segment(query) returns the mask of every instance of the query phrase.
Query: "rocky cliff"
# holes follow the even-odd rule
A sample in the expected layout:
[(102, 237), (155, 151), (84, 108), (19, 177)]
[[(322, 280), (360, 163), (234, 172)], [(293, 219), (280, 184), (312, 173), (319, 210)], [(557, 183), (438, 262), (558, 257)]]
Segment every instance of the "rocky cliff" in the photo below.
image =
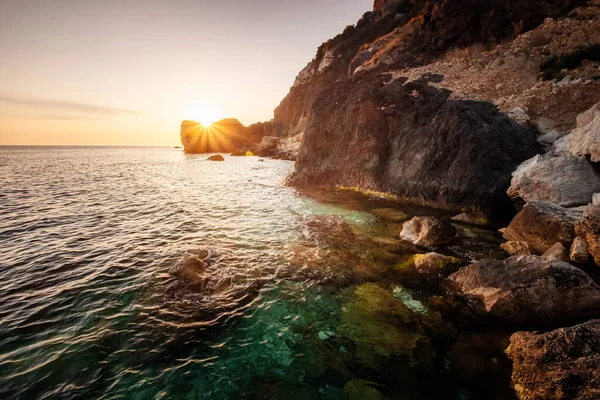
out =
[(313, 60), (301, 71), (289, 93), (276, 110), (273, 125), (274, 135), (281, 137), (303, 137), (295, 172), (289, 182), (297, 186), (313, 185), (346, 186), (388, 192), (402, 197), (449, 207), (474, 207), (488, 211), (509, 204), (506, 193), (512, 172), (518, 164), (541, 150), (534, 138), (549, 133), (561, 135), (574, 126), (576, 116), (600, 100), (600, 83), (597, 79), (599, 55), (594, 49), (600, 41), (600, 13), (595, 0), (587, 4), (582, 0), (469, 1), (461, 0), (376, 0), (373, 11), (365, 14), (358, 23), (322, 45)]

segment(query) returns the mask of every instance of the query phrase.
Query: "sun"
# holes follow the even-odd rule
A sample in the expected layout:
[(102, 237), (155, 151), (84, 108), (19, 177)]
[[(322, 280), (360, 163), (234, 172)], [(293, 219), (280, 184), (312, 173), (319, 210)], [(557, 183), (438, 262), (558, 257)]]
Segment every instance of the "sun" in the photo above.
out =
[(200, 122), (203, 126), (207, 127), (218, 121), (222, 118), (222, 112), (220, 108), (213, 104), (208, 103), (204, 102), (197, 102), (189, 105), (188, 110), (189, 118), (195, 121)]

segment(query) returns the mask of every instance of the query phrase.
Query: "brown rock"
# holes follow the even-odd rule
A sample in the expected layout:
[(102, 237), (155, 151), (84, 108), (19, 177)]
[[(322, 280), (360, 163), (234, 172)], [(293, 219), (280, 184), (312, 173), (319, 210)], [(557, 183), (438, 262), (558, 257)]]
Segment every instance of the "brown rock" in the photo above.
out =
[(345, 384), (343, 391), (345, 400), (383, 400), (384, 398), (380, 391), (376, 389), (379, 385), (372, 382), (360, 379), (353, 379)]
[(489, 315), (508, 322), (527, 325), (536, 323), (547, 324), (570, 321), (586, 317), (595, 317), (600, 315), (600, 287), (585, 272), (559, 259), (547, 259), (536, 256), (517, 256), (502, 260), (486, 260), (464, 267), (449, 277), (474, 310), (481, 315)]
[(526, 242), (520, 242), (511, 241), (500, 244), (500, 247), (504, 250), (511, 255), (535, 255), (535, 250)]
[(588, 110), (577, 117), (577, 128), (573, 131), (568, 140), (570, 153), (574, 155), (590, 156), (592, 162), (600, 162), (600, 102)]
[(453, 240), (456, 235), (456, 230), (453, 226), (442, 221), (434, 217), (415, 217), (404, 224), (400, 237), (401, 239), (416, 245), (427, 247), (436, 246), (444, 244), (448, 244)]
[(526, 204), (522, 210), (513, 220), (503, 233), (504, 238), (509, 241), (522, 242), (528, 243), (538, 254), (542, 254), (558, 242), (570, 248), (571, 244), (575, 237), (575, 224), (578, 219), (580, 214), (576, 212), (546, 201), (534, 201)]
[(591, 400), (600, 398), (600, 320), (593, 320), (582, 324), (545, 333), (531, 332), (518, 332), (512, 335), (510, 347), (506, 351), (508, 355), (514, 362), (513, 367), (512, 382), (518, 398), (524, 400), (571, 399), (586, 399)]
[(548, 258), (550, 259), (555, 258), (568, 262), (570, 261), (569, 253), (568, 251), (562, 243), (556, 243), (556, 244), (546, 251), (542, 256), (544, 258)]
[(570, 252), (570, 260), (575, 263), (583, 264), (588, 262), (589, 257), (589, 252), (587, 243), (585, 239), (586, 238), (578, 237), (573, 241)]
[(214, 161), (221, 162), (226, 160), (220, 155), (215, 155), (208, 158), (206, 159), (209, 161)]
[(577, 223), (576, 228), (577, 236), (585, 237), (587, 244), (589, 253), (592, 255), (596, 264), (600, 266), (600, 206), (590, 205), (585, 212), (582, 219)]

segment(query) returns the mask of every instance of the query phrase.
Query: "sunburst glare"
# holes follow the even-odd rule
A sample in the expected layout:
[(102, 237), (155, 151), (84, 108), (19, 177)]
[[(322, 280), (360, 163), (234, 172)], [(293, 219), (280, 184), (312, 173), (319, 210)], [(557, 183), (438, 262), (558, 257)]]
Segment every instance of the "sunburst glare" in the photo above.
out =
[(188, 105), (188, 112), (189, 118), (195, 121), (200, 122), (203, 126), (208, 127), (222, 118), (222, 110), (216, 105), (204, 102), (198, 102)]

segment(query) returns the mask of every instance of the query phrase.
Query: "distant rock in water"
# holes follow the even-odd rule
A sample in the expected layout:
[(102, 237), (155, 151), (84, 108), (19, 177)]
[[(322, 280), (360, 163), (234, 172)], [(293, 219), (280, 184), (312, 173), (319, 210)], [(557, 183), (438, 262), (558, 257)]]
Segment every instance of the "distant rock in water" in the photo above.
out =
[(243, 149), (248, 149), (261, 141), (262, 137), (270, 132), (270, 123), (258, 123), (246, 127), (236, 119), (225, 119), (216, 122), (207, 127), (198, 122), (192, 121), (183, 121), (181, 125), (181, 141), (184, 147), (185, 153), (191, 154), (214, 153), (228, 153), (237, 152)]
[(212, 157), (207, 158), (207, 161), (213, 161), (222, 162), (226, 160), (222, 156), (218, 154), (219, 155), (210, 156)]

